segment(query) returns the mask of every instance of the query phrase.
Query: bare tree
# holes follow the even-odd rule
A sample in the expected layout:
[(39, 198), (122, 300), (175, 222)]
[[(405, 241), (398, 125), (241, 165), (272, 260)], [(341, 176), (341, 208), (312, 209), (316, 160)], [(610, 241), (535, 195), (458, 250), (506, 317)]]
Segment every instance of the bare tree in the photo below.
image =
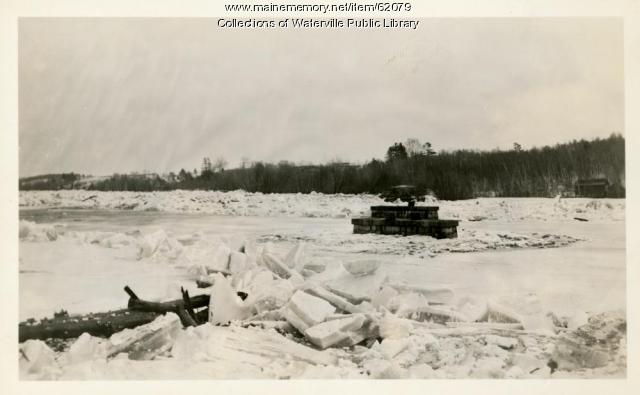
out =
[(226, 167), (228, 163), (223, 157), (218, 157), (215, 161), (212, 167), (213, 171), (218, 172), (223, 172)]

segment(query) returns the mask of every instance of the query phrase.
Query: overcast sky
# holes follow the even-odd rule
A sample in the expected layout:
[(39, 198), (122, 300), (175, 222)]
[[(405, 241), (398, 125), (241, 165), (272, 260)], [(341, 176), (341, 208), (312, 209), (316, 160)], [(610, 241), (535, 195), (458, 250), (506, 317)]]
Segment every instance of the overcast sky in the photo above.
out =
[(509, 148), (516, 141), (526, 148), (624, 132), (623, 32), (619, 19), (518, 19), (422, 19), (418, 30), (233, 30), (217, 28), (217, 19), (22, 19), (19, 26), (19, 155), (21, 176), (71, 171), (98, 175), (143, 170), (162, 172), (199, 168), (203, 156), (226, 158), (235, 167), (242, 157), (267, 161), (323, 162), (334, 159), (357, 162), (383, 157), (388, 145), (412, 137), (431, 142), (436, 149), (478, 149)]

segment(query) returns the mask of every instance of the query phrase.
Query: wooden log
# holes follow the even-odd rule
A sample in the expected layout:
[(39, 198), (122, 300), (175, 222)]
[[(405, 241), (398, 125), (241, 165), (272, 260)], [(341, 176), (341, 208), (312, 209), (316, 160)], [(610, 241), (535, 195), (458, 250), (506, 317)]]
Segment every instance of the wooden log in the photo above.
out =
[(198, 324), (198, 320), (196, 316), (195, 312), (191, 304), (190, 297), (188, 291), (181, 287), (181, 291), (186, 311), (196, 324)]
[[(182, 299), (164, 302), (152, 302), (139, 299), (129, 299), (128, 305), (128, 309), (136, 311), (156, 312), (157, 313), (163, 314), (167, 312), (175, 312), (180, 307), (184, 308), (184, 300)], [(209, 295), (198, 295), (190, 298), (191, 308), (200, 308), (208, 306), (210, 298)]]
[(98, 313), (79, 316), (58, 316), (51, 319), (44, 319), (38, 322), (31, 320), (19, 324), (19, 342), (23, 342), (30, 339), (38, 339), (42, 340), (50, 338), (75, 338), (86, 332), (94, 336), (104, 337), (108, 337), (115, 333), (127, 328), (133, 328), (153, 321), (159, 314), (154, 312), (131, 311), (127, 309), (122, 309), (103, 313)]
[[(188, 327), (197, 325), (195, 318), (195, 312), (191, 315), (187, 310), (185, 304), (184, 290), (182, 290), (183, 294), (183, 298), (166, 302), (151, 302), (140, 299), (131, 289), (129, 286), (125, 286), (124, 291), (130, 296), (127, 307), (131, 311), (150, 312), (160, 314), (166, 314), (167, 312), (171, 312), (175, 313), (179, 316), (183, 326)], [(199, 295), (189, 299), (189, 309), (193, 310), (195, 308), (204, 307), (209, 305), (210, 297), (209, 295)]]
[(176, 311), (176, 313), (179, 317), (181, 321), (181, 322), (184, 327), (197, 326), (197, 324), (193, 317), (187, 312), (184, 306), (183, 304), (183, 306), (179, 306)]
[[(93, 336), (108, 337), (117, 332), (149, 323), (159, 316), (171, 311), (179, 316), (183, 326), (194, 326), (207, 321), (210, 295), (197, 295), (192, 297), (183, 289), (183, 298), (166, 302), (151, 302), (140, 299), (130, 287), (125, 286), (124, 290), (129, 296), (128, 307), (124, 309), (84, 315), (70, 316), (65, 312), (61, 314), (57, 313), (53, 318), (46, 318), (40, 321), (30, 320), (19, 323), (19, 341), (23, 342), (30, 339), (41, 339), (55, 338), (64, 339), (77, 337), (86, 332)], [(248, 295), (243, 292), (237, 293), (244, 301)]]
[[(130, 297), (128, 304), (128, 309), (136, 311), (141, 311), (154, 312), (163, 314), (169, 312), (173, 312), (177, 313), (178, 308), (184, 308), (184, 298), (165, 302), (153, 302), (142, 300), (126, 285), (125, 290)], [(192, 308), (199, 308), (208, 306), (210, 301), (210, 295), (199, 295), (190, 297), (190, 303)]]
[[(53, 318), (46, 318), (40, 321), (29, 320), (19, 324), (19, 341), (21, 342), (31, 339), (41, 339), (55, 338), (64, 339), (77, 337), (86, 332), (94, 336), (107, 337), (124, 329), (132, 328), (149, 323), (160, 315), (170, 312), (178, 314), (184, 326), (195, 326), (197, 322), (185, 309), (183, 299), (160, 303), (143, 301), (127, 286), (124, 291), (130, 296), (128, 308), (106, 312), (94, 313), (84, 315), (70, 316), (66, 313), (56, 313)], [(199, 295), (189, 298), (191, 308), (209, 307), (209, 295)]]

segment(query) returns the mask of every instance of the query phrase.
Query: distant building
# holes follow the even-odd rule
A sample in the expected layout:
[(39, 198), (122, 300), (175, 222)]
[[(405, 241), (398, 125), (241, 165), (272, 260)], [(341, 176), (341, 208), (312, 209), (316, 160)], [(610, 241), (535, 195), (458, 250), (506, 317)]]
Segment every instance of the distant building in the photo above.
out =
[(609, 190), (611, 186), (607, 178), (594, 178), (592, 179), (579, 179), (575, 184), (575, 197), (583, 197), (602, 198), (610, 196)]

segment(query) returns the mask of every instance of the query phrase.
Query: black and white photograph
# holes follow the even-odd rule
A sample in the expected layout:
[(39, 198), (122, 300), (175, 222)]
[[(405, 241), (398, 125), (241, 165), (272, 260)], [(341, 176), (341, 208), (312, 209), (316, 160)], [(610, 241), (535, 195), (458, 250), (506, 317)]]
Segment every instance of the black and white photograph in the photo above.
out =
[(15, 314), (4, 321), (18, 330), (13, 343), (19, 382), (47, 381), (268, 379), (273, 380), (432, 380), (487, 379), (491, 380), (628, 379), (628, 311), (637, 301), (628, 300), (627, 207), (634, 204), (627, 189), (628, 134), (625, 124), (625, 21), (619, 16), (424, 17), (411, 13), (415, 3), (333, 2), (248, 2), (230, 0), (215, 4), (221, 16), (20, 16), (17, 20), (17, 180), (9, 187), (16, 195), (16, 270), (9, 281), (17, 285)]

